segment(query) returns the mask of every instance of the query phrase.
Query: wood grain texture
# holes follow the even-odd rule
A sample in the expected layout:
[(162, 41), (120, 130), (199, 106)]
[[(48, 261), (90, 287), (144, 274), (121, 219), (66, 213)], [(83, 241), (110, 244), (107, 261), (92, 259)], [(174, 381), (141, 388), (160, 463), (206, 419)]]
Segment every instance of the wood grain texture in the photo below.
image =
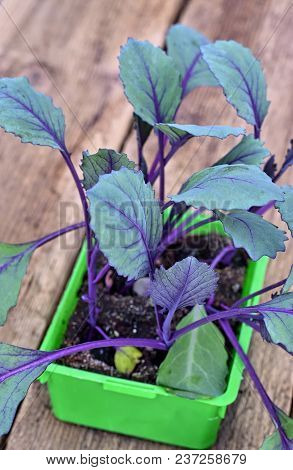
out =
[[(293, 135), (293, 110), (288, 96), (292, 96), (293, 50), (289, 46), (292, 40), (292, 28), (293, 10), (291, 1), (271, 2), (266, 0), (257, 2), (247, 1), (220, 0), (211, 2), (198, 0), (191, 2), (180, 19), (182, 23), (196, 28), (212, 39), (234, 39), (249, 47), (260, 58), (268, 84), (268, 96), (271, 102), (268, 115), (265, 121), (262, 137), (270, 151), (276, 155), (276, 159), (279, 163), (286, 152), (289, 141)], [(265, 434), (272, 429), (269, 417), (252, 385), (246, 376), (239, 397), (234, 405), (230, 407), (216, 445), (216, 449), (253, 449), (259, 447)], [(250, 357), (261, 379), (273, 400), (286, 411), (290, 412), (293, 386), (292, 359), (279, 348), (265, 344), (259, 337), (254, 337), (250, 351)], [(229, 138), (223, 142), (216, 139), (202, 138), (191, 141), (173, 158), (168, 167), (167, 194), (172, 194), (191, 173), (215, 162), (234, 144), (235, 139)], [(194, 91), (187, 97), (178, 115), (178, 122), (192, 123), (205, 125), (209, 123), (216, 124), (243, 125), (243, 121), (238, 118), (235, 111), (227, 103), (220, 89), (202, 89)], [(292, 262), (292, 241), (285, 254), (281, 254), (270, 264), (266, 281), (267, 285), (285, 277)], [(135, 147), (134, 135), (126, 143), (126, 153), (131, 153)], [(276, 211), (270, 219), (285, 229)], [(148, 162), (153, 153), (155, 143), (151, 142), (148, 148)], [(281, 182), (293, 182), (291, 169)]]
[[(97, 147), (108, 146), (119, 150), (128, 134), (131, 112), (118, 81), (117, 57), (120, 46), (130, 35), (162, 45), (164, 32), (181, 10), (180, 21), (198, 29), (211, 38), (235, 39), (250, 47), (261, 58), (267, 78), (269, 98), (272, 102), (264, 127), (263, 138), (270, 149), (280, 159), (285, 153), (289, 140), (293, 135), (292, 81), (293, 63), (293, 50), (288, 46), (292, 41), (292, 9), (285, 13), (292, 2), (285, 0), (274, 1), (224, 0), (159, 1), (77, 0), (46, 0), (42, 2), (9, 0), (0, 7), (0, 72), (2, 76), (27, 75), (39, 89), (53, 96), (55, 102), (64, 109), (67, 123), (67, 140), (77, 162), (82, 149), (96, 150)], [(12, 137), (1, 133), (0, 172), (1, 197), (0, 202), (0, 240), (17, 242), (35, 238), (81, 217), (77, 194), (66, 168), (56, 152), (21, 144)], [(19, 305), (11, 314), (8, 323), (0, 332), (0, 340), (28, 347), (38, 346), (57, 303), (77, 252), (81, 237), (70, 235), (60, 248), (60, 241), (56, 241), (35, 254), (21, 293)], [(12, 431), (4, 443), (7, 449), (163, 449), (167, 446), (94, 430), (59, 422), (51, 416), (46, 389), (38, 384), (34, 384), (19, 413)], [(229, 410), (216, 449), (257, 448), (271, 425), (250, 382), (246, 376), (239, 399)], [(280, 349), (266, 345), (258, 338), (254, 338), (251, 350), (251, 358), (271, 396), (281, 406), (289, 412), (292, 396), (292, 386), (289, 359)], [(167, 175), (167, 193), (174, 192), (190, 173), (214, 162), (236, 142), (230, 138), (223, 142), (210, 139), (199, 139), (190, 143), (169, 163)], [(242, 124), (232, 108), (227, 105), (221, 91), (216, 89), (201, 89), (190, 93), (178, 116), (178, 121), (199, 124)], [(266, 283), (287, 274), (290, 259), (287, 253), (271, 263)], [(132, 133), (123, 147), (132, 159), (135, 154), (135, 140)], [(153, 155), (155, 142), (151, 140), (147, 145), (147, 159)]]
[[(100, 147), (120, 148), (128, 131), (132, 113), (130, 106), (125, 99), (118, 77), (118, 57), (120, 45), (126, 41), (128, 36), (147, 38), (162, 45), (165, 30), (175, 17), (181, 4), (179, 0), (168, 1), (168, 8), (164, 13), (156, 0), (138, 2), (113, 0), (92, 0), (85, 2), (81, 0), (51, 0), (25, 2), (26, 8), (20, 7), (17, 0), (3, 1), (0, 10), (0, 28), (1, 32), (0, 51), (1, 62), (0, 71), (1, 76), (12, 76), (27, 75), (35, 87), (53, 97), (55, 103), (64, 109), (67, 125), (67, 141), (76, 163), (80, 158), (82, 148), (93, 151)], [(17, 139), (1, 132), (0, 173), (1, 194), (0, 207), (0, 240), (18, 242), (33, 239), (82, 217), (78, 195), (67, 169), (57, 152), (21, 144)], [(67, 279), (80, 244), (80, 236), (75, 235), (67, 237), (67, 243), (60, 239), (45, 247), (34, 255), (29, 271), (22, 288), (18, 307), (12, 312), (6, 326), (0, 330), (0, 340), (27, 347), (38, 347)]]

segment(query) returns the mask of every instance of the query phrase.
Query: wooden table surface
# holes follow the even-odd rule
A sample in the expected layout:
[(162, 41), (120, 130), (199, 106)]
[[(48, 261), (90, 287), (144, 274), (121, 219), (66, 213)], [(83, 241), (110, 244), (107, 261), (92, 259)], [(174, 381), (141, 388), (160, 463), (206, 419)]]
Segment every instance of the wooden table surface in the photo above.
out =
[[(167, 28), (174, 22), (180, 22), (197, 28), (212, 39), (234, 39), (250, 47), (262, 61), (268, 84), (268, 95), (272, 103), (264, 126), (263, 140), (278, 160), (285, 154), (289, 141), (293, 136), (293, 57), (292, 2), (286, 0), (65, 0), (6, 0), (0, 5), (0, 76), (28, 76), (35, 87), (53, 97), (55, 103), (63, 108), (67, 124), (66, 138), (75, 162), (79, 162), (82, 149), (96, 150), (100, 147), (123, 149), (133, 158), (135, 144), (131, 124), (131, 108), (124, 97), (118, 78), (118, 62), (119, 47), (130, 36), (163, 45)], [(0, 241), (21, 242), (37, 238), (67, 224), (82, 219), (78, 195), (67, 170), (57, 152), (22, 144), (15, 138), (1, 131), (0, 169)], [(51, 319), (77, 254), (82, 235), (71, 234), (44, 247), (34, 255), (22, 289), (19, 304), (10, 315), (9, 321), (0, 331), (0, 340), (26, 347), (37, 348)], [(46, 387), (34, 384), (19, 411), (11, 432), (2, 442), (2, 449), (165, 449), (169, 446), (58, 422), (51, 414)], [(265, 434), (272, 429), (271, 423), (249, 379), (246, 375), (236, 404), (230, 407), (215, 449), (254, 449), (259, 447)], [(292, 363), (284, 351), (266, 344), (258, 337), (254, 337), (250, 352), (251, 359), (270, 395), (280, 407), (290, 413), (292, 403)], [(183, 107), (179, 119), (198, 124), (239, 124), (240, 120), (226, 102), (220, 89), (200, 89), (190, 95)], [(191, 143), (169, 164), (167, 190), (174, 190), (187, 175), (218, 159), (234, 142), (229, 138), (223, 143), (208, 138)], [(270, 264), (266, 282), (282, 279), (287, 273), (292, 257), (292, 250), (280, 256)], [(154, 144), (150, 142), (147, 155), (152, 155)]]

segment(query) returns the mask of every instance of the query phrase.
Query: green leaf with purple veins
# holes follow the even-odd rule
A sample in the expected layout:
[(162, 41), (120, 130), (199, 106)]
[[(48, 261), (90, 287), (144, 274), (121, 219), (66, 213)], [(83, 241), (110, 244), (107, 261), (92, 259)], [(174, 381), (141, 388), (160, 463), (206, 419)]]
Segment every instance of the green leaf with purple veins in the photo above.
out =
[(189, 139), (193, 137), (210, 137), (215, 138), (224, 139), (230, 136), (239, 137), (237, 136), (245, 134), (245, 129), (240, 127), (222, 126), (213, 125), (209, 126), (203, 126), (182, 124), (170, 123), (158, 123), (155, 127), (169, 137), (171, 143), (177, 143), (181, 141), (184, 142)]
[(228, 41), (220, 40), (212, 44), (206, 45), (201, 47), (202, 54), (204, 59), (217, 80), (222, 87), (227, 100), (236, 110), (238, 115), (254, 126), (259, 130), (267, 113), (269, 105), (266, 95), (266, 85), (265, 78), (260, 63), (252, 53), (251, 50), (232, 40)]
[(43, 94), (36, 91), (25, 77), (19, 77), (17, 78), (4, 78), (0, 79), (0, 126), (6, 131), (12, 133), (21, 138), (21, 142), (37, 145), (48, 146), (62, 151), (66, 150), (64, 141), (65, 125), (64, 117), (61, 109), (54, 106), (51, 98)]
[(269, 150), (264, 147), (262, 142), (258, 139), (254, 139), (253, 135), (248, 135), (243, 137), (240, 143), (233, 148), (222, 158), (217, 162), (213, 165), (216, 166), (226, 164), (234, 165), (237, 164), (260, 165), (264, 159), (270, 154)]
[(166, 270), (163, 266), (155, 271), (154, 279), (150, 285), (150, 295), (154, 303), (169, 310), (176, 310), (183, 307), (192, 306), (196, 304), (202, 304), (207, 298), (213, 294), (217, 286), (218, 276), (206, 263), (198, 261), (196, 258), (190, 256), (176, 263), (170, 268)]
[(27, 269), (32, 253), (31, 249), (33, 245), (32, 243), (16, 245), (3, 243), (0, 243), (0, 325), (4, 325), (9, 310), (16, 305), (22, 281)]
[(120, 75), (124, 88), (125, 93), (128, 99), (133, 106), (136, 114), (141, 117), (144, 121), (153, 126), (155, 123), (171, 121), (181, 100), (182, 91), (180, 74), (177, 69), (173, 61), (163, 50), (147, 41), (140, 41), (130, 38), (126, 44), (121, 48), (121, 52), (119, 57), (120, 69)]
[[(260, 322), (261, 328), (261, 333), (264, 339), (269, 342), (278, 345), (293, 355), (293, 293), (287, 292), (273, 297), (273, 299), (265, 303), (259, 305), (256, 311), (262, 314), (263, 318)], [(285, 308), (288, 312), (278, 311)]]
[(156, 255), (156, 251), (162, 235), (162, 218), (159, 203), (155, 198), (153, 189), (150, 184), (145, 184), (143, 172), (122, 168), (118, 171), (114, 171), (109, 174), (102, 175), (96, 185), (87, 191), (90, 204), (91, 226), (97, 238), (101, 250), (108, 259), (110, 265), (114, 267), (120, 275), (133, 279), (137, 279), (148, 275), (154, 268), (154, 259)]
[(126, 154), (117, 152), (113, 150), (109, 149), (99, 149), (97, 153), (91, 155), (86, 152), (83, 153), (83, 157), (81, 165), (81, 169), (83, 173), (84, 178), (82, 182), (83, 186), (87, 190), (91, 188), (98, 182), (101, 175), (110, 173), (113, 171), (117, 171), (123, 167), (132, 169), (135, 167), (135, 163), (129, 160)]
[(176, 24), (171, 26), (168, 31), (166, 39), (167, 45), (167, 54), (172, 57), (176, 66), (180, 71), (182, 78), (182, 82), (183, 96), (184, 96), (194, 89), (201, 86), (217, 86), (219, 85), (217, 81), (204, 60), (203, 60), (200, 46), (209, 44), (209, 40), (203, 35), (194, 29), (193, 29), (181, 24)]
[(270, 178), (255, 165), (250, 165), (238, 164), (236, 165), (221, 165), (207, 168), (193, 174), (182, 187), (179, 194), (170, 196), (171, 200), (175, 202), (183, 202), (196, 208), (203, 207), (211, 210), (218, 209), (228, 210), (235, 209), (248, 209), (253, 206), (260, 206), (272, 200), (282, 201), (284, 196), (280, 188), (272, 182)]
[(9, 432), (11, 426), (18, 407), (20, 403), (24, 398), (27, 393), (29, 387), (34, 380), (41, 375), (48, 365), (50, 361), (37, 366), (33, 366), (22, 371), (17, 372), (9, 377), (5, 378), (9, 372), (22, 366), (25, 366), (34, 361), (40, 359), (48, 354), (44, 352), (21, 348), (0, 342), (0, 436)]
[(287, 239), (285, 232), (279, 230), (276, 226), (265, 220), (259, 215), (243, 210), (235, 210), (225, 214), (218, 211), (216, 213), (223, 225), (225, 232), (230, 235), (236, 248), (244, 248), (254, 262), (264, 256), (275, 258), (278, 252), (285, 252), (285, 245), (284, 243)]
[[(293, 450), (293, 419), (286, 415), (282, 410), (278, 410), (278, 414), (282, 425), (282, 427), (285, 433), (286, 437), (284, 436), (286, 443), (286, 450)], [(275, 430), (272, 434), (265, 438), (260, 450), (283, 450), (283, 446), (281, 440), (279, 431)]]

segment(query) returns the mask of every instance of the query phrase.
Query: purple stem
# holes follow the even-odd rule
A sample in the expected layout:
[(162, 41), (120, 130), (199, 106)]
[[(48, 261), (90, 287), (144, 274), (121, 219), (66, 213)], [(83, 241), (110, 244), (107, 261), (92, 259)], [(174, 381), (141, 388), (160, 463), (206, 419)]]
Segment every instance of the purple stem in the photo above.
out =
[(107, 263), (99, 272), (93, 281), (95, 284), (101, 281), (105, 275), (106, 275), (110, 268), (110, 265)]
[(87, 350), (96, 349), (107, 347), (115, 347), (113, 348), (128, 346), (152, 348), (163, 350), (167, 349), (166, 345), (160, 341), (154, 339), (140, 338), (114, 338), (112, 339), (87, 342), (47, 353), (46, 353), (41, 357), (16, 368), (8, 371), (0, 375), (0, 383), (13, 376), (26, 370), (38, 367), (44, 364), (51, 363), (61, 358)]
[(226, 320), (220, 320), (220, 324), (227, 337), (241, 359), (245, 366), (258, 392), (262, 399), (263, 403), (267, 410), (272, 420), (280, 435), (281, 442), (284, 449), (288, 449), (286, 434), (283, 429), (281, 422), (275, 407), (263, 386), (255, 370), (248, 357), (243, 350), (228, 321)]
[[(94, 328), (104, 339), (109, 340), (111, 339), (107, 334), (100, 326), (96, 325), (95, 324)], [(119, 350), (121, 348), (117, 347), (115, 349)]]
[(157, 333), (160, 339), (163, 340), (162, 325), (163, 315), (159, 313), (158, 308), (156, 304), (154, 304), (155, 315), (156, 319), (157, 327)]
[(84, 215), (86, 232), (87, 248), (87, 260), (88, 282), (89, 311), (90, 316), (92, 316), (92, 312), (95, 311), (96, 305), (96, 299), (93, 295), (93, 285), (94, 275), (92, 269), (91, 262), (92, 248), (92, 232), (90, 226), (90, 218), (88, 209), (88, 205), (85, 193), (81, 184), (79, 177), (73, 164), (71, 158), (71, 156), (67, 149), (60, 152), (61, 153), (70, 171), (75, 183), (78, 190), (83, 209)]
[[(158, 177), (159, 171), (159, 169), (157, 173), (156, 171), (157, 167), (160, 161), (160, 150), (158, 150), (156, 154), (155, 158), (152, 164), (149, 172), (148, 179), (151, 184), (153, 184), (154, 180), (154, 177), (155, 171)], [(164, 149), (165, 147), (165, 146), (168, 141), (167, 136), (163, 134), (163, 135)]]
[[(22, 258), (26, 254), (32, 252), (36, 249), (55, 239), (64, 234), (77, 229), (84, 228), (85, 225), (84, 222), (82, 222), (75, 224), (71, 225), (58, 230), (39, 239), (33, 241), (20, 244), (26, 247), (23, 251), (12, 257), (7, 259), (9, 260), (0, 266), (0, 272), (4, 270), (13, 260), (17, 260)], [(29, 244), (29, 246), (26, 245)]]
[(228, 253), (235, 250), (233, 246), (227, 246), (223, 248), (219, 253), (213, 260), (210, 265), (210, 266), (213, 270), (220, 262), (225, 256)]
[(255, 321), (253, 322), (250, 320), (245, 319), (241, 319), (242, 323), (245, 323), (246, 324), (253, 329), (258, 333), (261, 334), (261, 329), (259, 325)]
[(254, 312), (256, 309), (258, 312), (262, 312), (262, 311), (266, 312), (270, 312), (285, 313), (289, 315), (293, 315), (293, 309), (281, 308), (272, 307), (268, 307), (264, 304), (258, 304), (260, 305), (250, 307), (246, 307), (244, 308), (248, 311)]
[(155, 181), (154, 176), (155, 172), (160, 160), (160, 155), (159, 151), (158, 151), (153, 162), (149, 172), (149, 176), (148, 178), (151, 184)]
[[(152, 166), (149, 177), (149, 180), (151, 184), (154, 184), (160, 173), (160, 169), (157, 169), (157, 165), (159, 160), (159, 158), (157, 159), (159, 152), (154, 162), (156, 164), (154, 167)], [(166, 165), (177, 151), (182, 145), (183, 145), (181, 141), (180, 144), (178, 143), (173, 144), (166, 157), (164, 160), (164, 166), (166, 166)]]
[[(206, 317), (200, 319), (176, 331), (172, 337), (172, 341), (176, 340), (179, 337), (203, 325), (207, 324), (211, 322), (218, 321), (223, 319), (240, 318), (244, 318), (250, 321), (251, 317), (251, 313), (255, 313), (253, 317), (256, 320), (262, 317), (262, 311), (267, 312), (278, 312), (293, 315), (292, 309), (275, 308), (271, 308), (260, 304), (260, 305), (249, 307), (231, 309), (224, 311), (218, 311), (210, 306), (206, 306), (208, 310), (215, 312)], [(259, 312), (258, 316), (255, 312)]]
[(89, 313), (89, 321), (91, 326), (94, 327), (96, 326), (96, 311), (97, 313), (96, 304), (96, 285), (94, 281), (96, 269), (96, 265), (97, 257), (100, 251), (98, 242), (97, 242), (92, 251), (90, 259), (90, 263), (88, 273), (88, 291)]
[(142, 147), (140, 143), (138, 141), (138, 166), (139, 170), (142, 170), (142, 166), (143, 156)]
[(159, 168), (160, 174), (160, 199), (161, 203), (164, 203), (165, 195), (165, 172), (164, 151), (164, 136), (162, 132), (158, 130), (159, 155), (159, 164), (160, 164)]
[(161, 209), (162, 211), (163, 212), (174, 204), (174, 202), (172, 201), (167, 201), (169, 202), (165, 203)]
[(205, 224), (211, 223), (217, 220), (217, 217), (213, 216), (210, 217), (199, 222), (189, 227), (185, 230), (184, 235), (185, 235), (197, 229), (202, 226), (207, 225)]
[(291, 309), (286, 308), (270, 307), (264, 304), (259, 304), (254, 306), (240, 307), (242, 308), (237, 307), (237, 308), (232, 307), (228, 310), (231, 312), (233, 311), (244, 312), (256, 312), (254, 311), (260, 312), (264, 311), (265, 312), (274, 312), (285, 313), (291, 315), (293, 315), (293, 310)]
[(193, 212), (186, 217), (184, 221), (183, 220), (181, 225), (184, 224), (184, 228), (185, 227), (195, 220), (205, 209), (206, 208), (202, 207)]
[(88, 247), (87, 254), (88, 268), (90, 264), (90, 258), (92, 247), (92, 235), (89, 221), (89, 217), (88, 206), (85, 194), (78, 175), (74, 166), (72, 162), (70, 153), (66, 150), (61, 152), (62, 155), (71, 173), (79, 193), (80, 198), (82, 205), (84, 214), (86, 231), (87, 245)]
[(34, 245), (27, 250), (30, 251), (40, 247), (49, 242), (69, 232), (85, 227), (85, 223), (84, 222), (80, 222), (75, 224), (74, 224), (60, 229), (45, 236), (37, 240), (31, 241), (33, 242), (27, 242), (32, 244)]
[(243, 309), (236, 309), (238, 310), (220, 311), (216, 311), (216, 313), (211, 314), (206, 317), (200, 319), (180, 329), (175, 331), (172, 337), (172, 341), (174, 341), (181, 336), (193, 330), (211, 322), (217, 321), (223, 319), (228, 319), (240, 316), (245, 316), (247, 319), (249, 314)]
[(216, 220), (216, 217), (213, 216), (188, 227), (188, 226), (194, 219), (198, 215), (205, 209), (202, 208), (195, 212), (189, 215), (185, 220), (163, 239), (158, 249), (158, 256), (170, 245), (176, 242), (182, 236), (187, 234), (191, 231), (195, 230), (201, 226)]
[[(241, 322), (246, 324), (252, 328), (259, 333), (261, 333), (260, 327), (256, 322), (256, 320), (252, 321), (249, 319), (243, 317), (245, 316), (241, 316)], [(214, 308), (210, 302), (207, 302), (209, 303), (205, 306), (207, 311), (212, 313), (217, 312), (217, 309)], [(230, 309), (228, 306), (222, 303), (219, 305), (226, 311)]]
[(92, 326), (89, 321), (88, 322), (92, 328), (93, 327), (104, 339), (110, 339), (110, 338), (106, 333), (100, 326), (96, 325)]
[(235, 302), (232, 306), (232, 308), (235, 308), (246, 302), (252, 298), (263, 294), (269, 291), (279, 287), (283, 285), (286, 281), (286, 279), (283, 279), (283, 280), (276, 283), (268, 286), (251, 294), (240, 299)]
[(163, 333), (163, 339), (166, 345), (167, 344), (169, 346), (172, 344), (173, 340), (173, 338), (171, 332), (171, 326), (172, 320), (177, 309), (177, 305), (175, 305), (168, 313), (166, 318), (163, 324), (162, 335)]
[(255, 213), (259, 215), (262, 215), (267, 211), (273, 207), (274, 207), (274, 205), (275, 201), (271, 201), (269, 202), (263, 206), (255, 210)]
[(226, 266), (229, 266), (231, 264), (236, 252), (237, 252), (237, 247), (236, 249), (233, 245), (233, 250), (232, 250), (222, 259), (222, 263)]
[[(164, 225), (169, 227), (173, 230), (176, 225), (177, 225), (184, 215), (186, 216), (186, 218), (190, 216), (191, 214), (188, 215), (188, 212), (190, 212), (190, 207), (187, 207), (183, 214), (182, 212), (175, 215), (172, 220), (170, 220), (171, 212), (170, 213), (167, 220), (166, 220)], [(194, 212), (192, 213), (196, 216), (198, 212), (197, 210), (194, 214)]]
[(261, 129), (257, 126), (255, 124), (254, 129), (254, 135), (255, 139), (259, 139), (260, 137), (260, 135)]

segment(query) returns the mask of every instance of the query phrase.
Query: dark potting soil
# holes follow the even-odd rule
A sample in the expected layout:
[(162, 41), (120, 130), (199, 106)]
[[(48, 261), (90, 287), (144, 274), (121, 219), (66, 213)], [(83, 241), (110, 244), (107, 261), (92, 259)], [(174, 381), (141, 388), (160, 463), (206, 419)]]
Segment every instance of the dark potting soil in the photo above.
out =
[[(111, 270), (103, 281), (98, 286), (98, 304), (100, 311), (98, 318), (98, 324), (110, 338), (125, 337), (134, 337), (157, 338), (155, 316), (153, 307), (149, 298), (138, 295), (133, 291), (133, 285), (126, 284), (125, 279)], [(145, 348), (142, 349), (142, 356), (133, 372), (127, 376), (119, 373), (114, 366), (115, 348), (102, 348), (95, 350), (87, 351), (62, 359), (62, 363), (75, 368), (103, 373), (111, 376), (128, 378), (137, 381), (154, 384), (159, 366), (167, 352)], [(167, 268), (188, 256), (194, 256), (201, 261), (209, 261), (225, 246), (229, 244), (229, 239), (215, 234), (207, 236), (191, 236), (168, 248), (159, 260), (157, 264)], [(229, 305), (233, 304), (240, 296), (247, 260), (244, 252), (238, 251), (229, 266), (220, 263), (216, 270), (220, 276), (214, 302), (216, 307), (223, 303)], [(63, 346), (69, 346), (91, 340), (103, 339), (99, 332), (91, 330), (87, 321), (88, 315), (87, 303), (80, 299), (75, 312), (71, 318)], [(174, 319), (174, 326), (190, 309), (178, 310)], [(81, 296), (87, 292), (87, 283), (85, 282), (81, 289)], [(101, 267), (105, 263), (105, 259), (101, 256), (98, 262)]]

